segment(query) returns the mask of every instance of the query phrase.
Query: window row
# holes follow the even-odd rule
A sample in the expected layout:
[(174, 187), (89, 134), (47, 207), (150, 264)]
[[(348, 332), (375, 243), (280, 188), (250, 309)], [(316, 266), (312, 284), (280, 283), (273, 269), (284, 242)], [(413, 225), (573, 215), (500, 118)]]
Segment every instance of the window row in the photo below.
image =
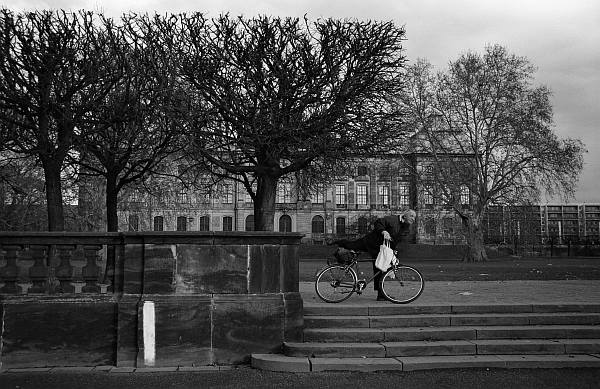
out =
[[(183, 188), (176, 192), (174, 200), (178, 203), (182, 204), (201, 203), (209, 203), (213, 195), (210, 191), (193, 191)], [(277, 185), (276, 200), (277, 203), (295, 203), (297, 199), (296, 193), (291, 182), (282, 182)], [(356, 204), (361, 205), (369, 205), (369, 184), (365, 183), (360, 183), (356, 185)], [(234, 200), (234, 188), (232, 184), (224, 184), (219, 191), (218, 196), (222, 204), (233, 204)], [(383, 205), (391, 205), (391, 190), (389, 184), (377, 186), (378, 195), (377, 199), (377, 203)], [(347, 184), (336, 184), (334, 188), (334, 193), (335, 201), (337, 205), (347, 204)], [(398, 204), (404, 206), (409, 206), (410, 185), (406, 182), (398, 186)], [(321, 187), (311, 192), (310, 197), (311, 202), (316, 203), (324, 203), (326, 199), (325, 188)], [(142, 202), (142, 196), (137, 192), (132, 192), (129, 197), (129, 202)], [(163, 195), (152, 197), (153, 202), (158, 204), (167, 202)], [(245, 192), (243, 200), (247, 203), (252, 203), (253, 201), (249, 193)], [(256, 192), (255, 184), (252, 191)]]
[[(377, 190), (377, 204), (388, 206), (391, 204), (391, 192), (390, 185), (387, 184), (383, 185), (378, 185)], [(369, 205), (368, 183), (356, 184), (356, 205)], [(398, 186), (398, 205), (403, 206), (410, 206), (410, 185), (407, 183), (403, 183)], [(335, 203), (339, 206), (348, 204), (347, 188), (346, 184), (335, 184)]]
[[(176, 231), (189, 231), (192, 223), (193, 223), (193, 219), (186, 216), (178, 216), (176, 219)], [(128, 216), (128, 231), (140, 231), (140, 215), (132, 214)], [(210, 216), (203, 216), (198, 219), (198, 231), (210, 231)], [(153, 231), (165, 231), (165, 221), (163, 216), (155, 216), (153, 219)], [(223, 231), (232, 231), (233, 218), (229, 216), (225, 216), (223, 219)]]
[(453, 193), (448, 187), (440, 187), (436, 188), (429, 185), (425, 185), (422, 190), (422, 201), (424, 205), (450, 205), (455, 199), (460, 204), (466, 205), (471, 203), (470, 196), (470, 189), (465, 185), (461, 185), (458, 193)]
[[(317, 215), (312, 218), (311, 225), (311, 232), (317, 234), (325, 233), (325, 220), (321, 215)], [(190, 231), (193, 219), (186, 216), (178, 216), (176, 219), (176, 231)], [(278, 228), (279, 232), (292, 232), (292, 218), (288, 215), (282, 215), (279, 219)], [(128, 231), (140, 231), (140, 216), (135, 214), (128, 215)], [(335, 234), (346, 234), (348, 228), (345, 217), (337, 217), (335, 220)], [(210, 231), (210, 216), (206, 215), (198, 218), (198, 227), (197, 231)], [(165, 231), (165, 217), (156, 215), (153, 219), (153, 231)], [(366, 234), (368, 230), (368, 222), (367, 218), (362, 217), (357, 220), (357, 232), (360, 234)], [(233, 231), (233, 217), (225, 215), (222, 219), (222, 231)], [(254, 231), (254, 215), (248, 215), (245, 220), (244, 231)]]

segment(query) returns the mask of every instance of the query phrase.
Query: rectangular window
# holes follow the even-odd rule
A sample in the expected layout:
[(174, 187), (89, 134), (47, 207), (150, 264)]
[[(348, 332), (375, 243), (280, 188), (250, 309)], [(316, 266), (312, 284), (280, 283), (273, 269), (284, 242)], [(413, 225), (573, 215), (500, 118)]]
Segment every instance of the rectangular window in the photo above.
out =
[(233, 218), (229, 216), (225, 216), (224, 218), (223, 216), (223, 231), (232, 231), (233, 229)]
[(187, 217), (185, 216), (180, 216), (176, 218), (177, 224), (177, 231), (187, 231)]
[(141, 201), (141, 198), (140, 194), (138, 190), (133, 190), (130, 195), (130, 202), (137, 203)]
[(203, 216), (199, 218), (199, 231), (209, 231), (210, 229), (210, 217), (208, 216)]
[(205, 204), (210, 202), (211, 194), (210, 189), (203, 188), (198, 192), (197, 193), (197, 201), (200, 203), (205, 203)]
[(223, 204), (232, 204), (233, 202), (233, 185), (231, 184), (224, 184), (223, 187), (223, 193), (222, 200)]
[(460, 188), (460, 203), (463, 204), (469, 204), (470, 202), (470, 192), (468, 187), (464, 185), (463, 184)]
[(434, 203), (433, 188), (430, 186), (425, 186), (423, 189), (423, 203), (426, 205), (433, 205)]
[(357, 184), (356, 203), (359, 205), (367, 205), (367, 185), (365, 184), (359, 184), (358, 186)]
[(164, 229), (164, 218), (161, 216), (157, 216), (155, 217), (154, 218), (154, 231), (163, 231)]
[(338, 234), (342, 235), (346, 233), (346, 219), (343, 217), (337, 217), (336, 220), (336, 234)]
[(139, 216), (137, 215), (129, 215), (128, 220), (128, 230), (131, 231), (139, 231)]
[(409, 198), (410, 188), (409, 184), (403, 183), (402, 182), (399, 186), (399, 205), (402, 206), (409, 206), (410, 196)]
[(181, 189), (178, 193), (178, 202), (181, 203), (188, 203), (189, 201), (187, 192), (185, 189)]
[(379, 203), (382, 205), (389, 205), (390, 203), (389, 197), (390, 189), (388, 185), (381, 185), (383, 186), (379, 186)]
[(311, 202), (314, 203), (323, 203), (325, 202), (324, 195), (324, 188), (322, 187), (318, 187), (318, 188), (311, 192)]
[(291, 183), (287, 182), (281, 182), (278, 184), (277, 191), (277, 195), (276, 202), (279, 203), (291, 203), (292, 201), (292, 194)]
[(198, 203), (209, 203), (210, 201), (212, 189), (212, 182), (210, 177), (204, 175), (199, 178), (199, 188), (196, 193)]
[(336, 205), (345, 205), (347, 204), (346, 195), (346, 186), (342, 184), (340, 185), (336, 185), (335, 188), (335, 195)]

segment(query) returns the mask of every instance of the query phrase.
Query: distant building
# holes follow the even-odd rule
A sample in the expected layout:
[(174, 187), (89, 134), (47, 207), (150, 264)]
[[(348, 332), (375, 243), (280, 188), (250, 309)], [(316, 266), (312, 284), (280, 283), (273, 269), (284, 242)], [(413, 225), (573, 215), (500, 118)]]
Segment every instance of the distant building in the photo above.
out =
[[(461, 223), (455, 212), (432, 193), (426, 181), (416, 179), (411, 172), (427, 169), (427, 157), (420, 155), (414, 155), (400, 160), (371, 160), (360, 163), (346, 176), (333, 180), (303, 198), (298, 194), (294, 182), (282, 181), (278, 187), (274, 225), (275, 231), (303, 233), (305, 243), (322, 244), (328, 236), (353, 237), (366, 233), (375, 219), (388, 214), (396, 214), (410, 208), (417, 210), (417, 221), (408, 238), (411, 243), (445, 244), (458, 244), (464, 242)], [(121, 200), (119, 212), (120, 230), (148, 231), (251, 231), (254, 227), (254, 211), (251, 199), (242, 186), (234, 181), (225, 181), (207, 190), (191, 190), (173, 184), (155, 196), (133, 191)], [(557, 244), (569, 241), (600, 240), (600, 204), (564, 204), (560, 205), (536, 205), (513, 207), (491, 206), (484, 218), (484, 237), (487, 243), (509, 244), (517, 242), (545, 243), (551, 240)], [(470, 207), (471, 195), (466, 187), (457, 194), (463, 207)]]

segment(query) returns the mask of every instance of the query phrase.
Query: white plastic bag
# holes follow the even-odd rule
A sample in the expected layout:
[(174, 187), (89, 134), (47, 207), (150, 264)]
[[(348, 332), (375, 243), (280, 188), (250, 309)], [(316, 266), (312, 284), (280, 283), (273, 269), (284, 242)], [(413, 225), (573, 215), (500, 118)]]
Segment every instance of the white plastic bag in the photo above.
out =
[(380, 245), (380, 250), (377, 257), (375, 262), (375, 266), (379, 269), (383, 271), (387, 271), (391, 263), (396, 261), (394, 250), (390, 246), (390, 241), (385, 239), (383, 243), (384, 244)]

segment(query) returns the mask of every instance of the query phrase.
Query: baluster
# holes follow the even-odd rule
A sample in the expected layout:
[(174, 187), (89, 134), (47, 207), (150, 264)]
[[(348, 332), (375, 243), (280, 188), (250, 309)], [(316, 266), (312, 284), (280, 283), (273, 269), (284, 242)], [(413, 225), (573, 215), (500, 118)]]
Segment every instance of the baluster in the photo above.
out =
[(60, 264), (55, 270), (55, 276), (60, 284), (56, 287), (56, 292), (61, 293), (74, 293), (75, 289), (71, 283), (73, 280), (73, 267), (70, 262), (73, 249), (74, 251), (75, 246), (71, 245), (57, 245), (56, 247), (60, 260)]
[(23, 248), (19, 245), (6, 245), (1, 247), (5, 252), (6, 265), (0, 270), (0, 279), (4, 282), (4, 286), (0, 288), (0, 292), (8, 294), (21, 294), (21, 287), (17, 285), (18, 277), (19, 273), (17, 263), (18, 252)]
[(33, 285), (29, 288), (28, 293), (47, 293), (48, 278), (49, 272), (46, 263), (47, 246), (36, 246), (38, 245), (29, 247), (34, 264), (29, 269), (29, 277)]
[(82, 269), (82, 277), (85, 281), (85, 285), (82, 289), (82, 292), (87, 293), (99, 293), (101, 288), (98, 284), (98, 280), (100, 272), (100, 268), (97, 264), (98, 256), (98, 251), (102, 249), (102, 245), (84, 245), (84, 254), (86, 261), (86, 265)]

